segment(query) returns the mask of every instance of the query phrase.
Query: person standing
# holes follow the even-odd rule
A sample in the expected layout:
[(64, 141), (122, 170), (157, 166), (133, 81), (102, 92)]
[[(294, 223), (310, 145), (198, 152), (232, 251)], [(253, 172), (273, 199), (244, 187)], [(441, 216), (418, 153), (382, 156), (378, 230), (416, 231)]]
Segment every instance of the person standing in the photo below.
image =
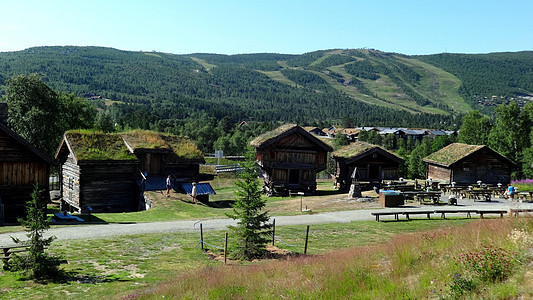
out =
[(197, 204), (197, 187), (195, 181), (194, 183), (193, 181), (192, 186), (191, 196), (194, 204)]
[(167, 192), (166, 197), (170, 197), (171, 183), (171, 177), (169, 174), (166, 180)]

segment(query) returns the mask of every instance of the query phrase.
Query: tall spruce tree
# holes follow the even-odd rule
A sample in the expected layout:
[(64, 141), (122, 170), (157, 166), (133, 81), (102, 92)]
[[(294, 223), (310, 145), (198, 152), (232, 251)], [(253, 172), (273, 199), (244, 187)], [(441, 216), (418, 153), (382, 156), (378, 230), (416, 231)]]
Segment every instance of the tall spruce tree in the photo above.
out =
[(266, 200), (262, 198), (255, 162), (255, 149), (249, 148), (246, 154), (247, 160), (240, 165), (244, 168), (239, 176), (241, 178), (236, 182), (237, 188), (235, 195), (236, 197), (232, 213), (228, 213), (227, 216), (233, 219), (239, 220), (236, 226), (229, 226), (231, 231), (232, 240), (235, 241), (233, 246), (232, 256), (237, 259), (250, 260), (262, 256), (265, 251), (265, 247), (268, 242), (268, 237), (271, 233), (272, 226), (269, 222), (268, 212), (263, 210), (266, 204)]

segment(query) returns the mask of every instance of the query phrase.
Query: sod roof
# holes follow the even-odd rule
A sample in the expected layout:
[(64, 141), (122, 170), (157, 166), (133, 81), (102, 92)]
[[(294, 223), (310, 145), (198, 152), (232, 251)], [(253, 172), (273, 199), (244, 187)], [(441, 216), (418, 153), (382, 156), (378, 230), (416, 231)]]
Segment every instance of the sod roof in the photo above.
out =
[(293, 124), (285, 124), (271, 131), (262, 134), (257, 137), (250, 142), (250, 146), (251, 145), (257, 148), (261, 147), (265, 145), (274, 143), (278, 140), (294, 132), (298, 132), (307, 137), (311, 141), (321, 148), (328, 152), (333, 150), (332, 147), (322, 141), (307, 131), (303, 128), (297, 125)]
[(269, 140), (275, 138), (284, 133), (289, 131), (298, 126), (295, 124), (285, 124), (275, 129), (262, 134), (253, 139), (250, 144), (255, 147), (258, 147)]
[(373, 148), (378, 147), (378, 146), (364, 142), (354, 142), (344, 146), (340, 148), (332, 153), (332, 157), (346, 158), (350, 158), (358, 155)]
[(203, 153), (199, 150), (197, 146), (190, 138), (182, 136), (178, 136), (170, 134), (143, 130), (135, 130), (133, 131), (125, 132), (120, 134), (134, 153), (138, 152), (154, 150), (160, 152), (168, 152), (167, 161), (174, 162), (204, 162)]
[(382, 147), (364, 142), (354, 142), (344, 146), (337, 150), (332, 153), (332, 157), (337, 158), (341, 158), (348, 159), (355, 158), (364, 154), (370, 151), (379, 151), (379, 152), (393, 160), (403, 163), (404, 160), (400, 157), (393, 153), (388, 151)]
[(129, 150), (124, 143), (120, 135), (100, 132), (96, 131), (79, 130), (65, 132), (64, 144), (66, 142), (78, 161), (93, 160), (113, 160), (124, 161), (135, 160), (137, 159)]
[(445, 147), (440, 150), (433, 153), (423, 159), (424, 162), (433, 163), (445, 166), (449, 166), (457, 162), (462, 159), (467, 157), (474, 153), (483, 148), (489, 148), (484, 145), (471, 145), (460, 143), (454, 143)]

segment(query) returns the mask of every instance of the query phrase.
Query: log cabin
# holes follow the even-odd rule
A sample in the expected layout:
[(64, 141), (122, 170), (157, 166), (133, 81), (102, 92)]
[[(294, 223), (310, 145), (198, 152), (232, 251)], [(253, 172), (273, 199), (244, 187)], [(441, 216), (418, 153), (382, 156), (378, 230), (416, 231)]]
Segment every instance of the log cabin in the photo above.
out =
[(256, 159), (263, 172), (264, 182), (264, 189), (267, 195), (285, 195), (298, 192), (302, 192), (311, 194), (316, 191), (316, 174), (326, 168), (327, 158), (327, 153), (333, 150), (330, 146), (314, 136), (298, 125), (288, 124), (256, 137), (250, 144), (256, 148)]
[(205, 180), (212, 180), (214, 176), (208, 176), (205, 174), (200, 174), (199, 165), (205, 163), (202, 152), (198, 149), (196, 144), (187, 137), (179, 136), (151, 131), (141, 130), (134, 130), (120, 134), (130, 152), (136, 156), (140, 163), (139, 167), (142, 172), (148, 174), (148, 178), (172, 176), (174, 184), (190, 183)]
[(427, 165), (427, 178), (444, 183), (448, 183), (455, 182), (459, 185), (469, 185), (480, 181), (487, 184), (496, 184), (500, 183), (504, 185), (510, 183), (511, 177), (511, 172), (518, 167), (515, 163), (487, 146), (483, 145), (471, 145), (460, 143), (453, 143), (434, 153), (422, 159)]
[[(199, 172), (199, 165), (204, 162), (203, 155), (194, 142), (188, 138), (184, 137), (150, 131), (136, 130), (115, 134), (94, 132), (88, 131), (70, 131), (66, 132), (56, 155), (60, 163), (62, 209), (86, 213), (90, 206), (93, 212), (119, 212), (134, 211), (145, 208), (143, 192), (147, 190), (166, 190), (165, 178), (170, 174), (174, 189), (184, 192), (183, 184), (206, 180), (212, 180), (214, 176), (210, 174), (203, 174)], [(208, 201), (208, 194), (201, 200)]]
[(371, 186), (379, 186), (382, 180), (395, 180), (399, 178), (399, 166), (404, 163), (404, 160), (396, 155), (378, 146), (363, 142), (355, 142), (345, 146), (332, 153), (331, 157), (335, 160), (337, 184), (339, 185), (339, 189), (344, 190), (348, 188), (352, 182), (352, 175), (357, 167), (358, 181), (368, 181)]
[(59, 174), (61, 181), (61, 210), (73, 211), (87, 214), (91, 208), (93, 212), (122, 212), (137, 211), (139, 204), (140, 190), (135, 178), (138, 171), (139, 161), (134, 154), (129, 151), (120, 135), (78, 130), (66, 132), (56, 153), (56, 159), (60, 162)]
[(23, 138), (13, 131), (7, 125), (7, 105), (4, 103), (0, 103), (0, 198), (1, 202), (4, 206), (4, 214), (0, 216), (0, 222), (16, 222), (18, 217), (24, 217), (26, 214), (26, 202), (31, 199), (31, 194), (36, 184), (42, 189), (47, 202), (49, 199), (49, 182), (50, 168), (53, 163), (52, 159), (41, 152)]

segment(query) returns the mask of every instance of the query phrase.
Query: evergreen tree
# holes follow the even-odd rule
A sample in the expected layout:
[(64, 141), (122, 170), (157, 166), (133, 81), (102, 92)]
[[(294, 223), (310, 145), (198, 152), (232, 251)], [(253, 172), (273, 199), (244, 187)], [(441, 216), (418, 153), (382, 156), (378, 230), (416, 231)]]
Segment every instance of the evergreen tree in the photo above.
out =
[(50, 221), (46, 219), (46, 201), (43, 196), (43, 191), (36, 185), (31, 195), (31, 199), (26, 203), (27, 215), (26, 219), (19, 218), (18, 220), (26, 229), (29, 240), (23, 241), (13, 238), (14, 242), (28, 247), (28, 256), (20, 256), (16, 255), (4, 264), (4, 269), (10, 271), (21, 271), (33, 279), (39, 280), (51, 279), (57, 277), (60, 273), (59, 265), (60, 261), (58, 257), (48, 255), (44, 250), (51, 244), (55, 237), (43, 238), (43, 232), (50, 227)]
[(269, 241), (267, 237), (271, 234), (271, 229), (272, 225), (268, 223), (269, 219), (268, 212), (263, 210), (266, 204), (266, 200), (262, 198), (261, 191), (259, 186), (258, 175), (255, 164), (255, 149), (250, 148), (247, 153), (247, 160), (241, 164), (243, 168), (238, 181), (236, 181), (237, 191), (235, 192), (236, 200), (234, 204), (232, 213), (228, 213), (227, 216), (238, 221), (237, 226), (229, 226), (235, 241), (234, 249), (231, 255), (235, 258), (249, 260), (259, 257), (264, 254), (266, 245)]

